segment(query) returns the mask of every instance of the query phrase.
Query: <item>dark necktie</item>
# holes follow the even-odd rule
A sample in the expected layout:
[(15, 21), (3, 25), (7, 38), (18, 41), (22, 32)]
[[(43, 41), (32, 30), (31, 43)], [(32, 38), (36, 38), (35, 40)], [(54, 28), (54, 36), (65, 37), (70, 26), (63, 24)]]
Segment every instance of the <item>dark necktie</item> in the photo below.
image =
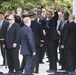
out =
[(49, 28), (49, 20), (47, 20), (46, 27)]

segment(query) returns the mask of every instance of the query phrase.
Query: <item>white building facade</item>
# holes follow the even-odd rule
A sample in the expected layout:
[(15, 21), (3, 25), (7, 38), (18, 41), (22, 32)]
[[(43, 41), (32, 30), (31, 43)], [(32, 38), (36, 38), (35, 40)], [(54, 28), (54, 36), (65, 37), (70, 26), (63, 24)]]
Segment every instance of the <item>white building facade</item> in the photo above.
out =
[(75, 23), (76, 21), (76, 0), (73, 0), (73, 13), (75, 16)]

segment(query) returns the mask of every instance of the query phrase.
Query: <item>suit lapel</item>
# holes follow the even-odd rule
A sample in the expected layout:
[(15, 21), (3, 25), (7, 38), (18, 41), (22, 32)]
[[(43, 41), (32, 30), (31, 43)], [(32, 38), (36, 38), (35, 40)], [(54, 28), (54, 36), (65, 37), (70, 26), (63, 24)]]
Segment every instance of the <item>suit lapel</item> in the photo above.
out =
[[(16, 23), (13, 23), (9, 29), (8, 31), (10, 31), (14, 25)], [(9, 27), (9, 26), (8, 25), (8, 27)], [(7, 29), (8, 29), (8, 28), (7, 27)]]

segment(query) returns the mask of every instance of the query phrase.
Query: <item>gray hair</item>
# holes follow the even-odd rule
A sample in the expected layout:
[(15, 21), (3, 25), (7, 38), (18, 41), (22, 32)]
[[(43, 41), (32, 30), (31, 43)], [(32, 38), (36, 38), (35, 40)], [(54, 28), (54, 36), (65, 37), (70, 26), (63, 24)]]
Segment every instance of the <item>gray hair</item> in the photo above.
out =
[(71, 17), (74, 21), (75, 19), (75, 15), (72, 14), (68, 17)]

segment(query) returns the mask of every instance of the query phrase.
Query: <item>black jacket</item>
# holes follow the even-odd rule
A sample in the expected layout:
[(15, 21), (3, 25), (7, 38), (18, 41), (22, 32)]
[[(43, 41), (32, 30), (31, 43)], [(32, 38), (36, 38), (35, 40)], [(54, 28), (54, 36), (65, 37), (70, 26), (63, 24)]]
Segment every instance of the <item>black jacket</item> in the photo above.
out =
[[(14, 23), (7, 32), (6, 37), (6, 41), (5, 39), (6, 43), (6, 47), (10, 49), (12, 48), (13, 43), (16, 43), (18, 48), (19, 46), (19, 37), (20, 25), (16, 23)], [(7, 29), (8, 29), (8, 28), (7, 27)]]
[(60, 45), (62, 45), (62, 40), (63, 42), (65, 30), (67, 26), (69, 23), (69, 22), (68, 20), (62, 29), (61, 28), (62, 22), (59, 27), (59, 31), (61, 32), (60, 39)]
[(49, 35), (51, 40), (57, 40), (59, 37), (56, 29), (57, 27), (58, 14), (56, 11), (54, 17), (52, 17), (49, 21)]
[(43, 33), (41, 25), (38, 23), (37, 23), (36, 19), (35, 21), (32, 21), (31, 24), (31, 28), (35, 36), (36, 43), (36, 47), (40, 47), (40, 40), (43, 40)]
[(72, 47), (76, 47), (76, 23), (72, 22), (68, 24), (65, 30), (64, 37), (62, 43), (65, 47), (65, 48)]
[(0, 32), (0, 39), (5, 39), (6, 34), (7, 30), (7, 28), (9, 24), (5, 19), (2, 24), (2, 26)]

